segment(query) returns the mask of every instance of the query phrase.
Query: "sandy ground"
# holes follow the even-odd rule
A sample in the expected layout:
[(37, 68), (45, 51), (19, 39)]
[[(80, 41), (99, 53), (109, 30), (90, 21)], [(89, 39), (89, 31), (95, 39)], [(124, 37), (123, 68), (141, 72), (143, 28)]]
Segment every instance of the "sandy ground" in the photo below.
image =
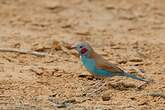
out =
[[(12, 48), (29, 49), (37, 51), (48, 52), (51, 56), (41, 57), (25, 54), (0, 52), (0, 109), (17, 110), (57, 110), (55, 109), (70, 110), (165, 110), (165, 36), (165, 0), (0, 0), (0, 48)], [(108, 78), (103, 80), (79, 77), (80, 73), (88, 73), (82, 66), (79, 58), (74, 55), (75, 51), (67, 48), (67, 43), (78, 41), (83, 40), (87, 41), (95, 48), (97, 52), (101, 54), (110, 61), (117, 64), (126, 69), (131, 65), (135, 65), (140, 69), (145, 70), (144, 75), (155, 81), (140, 88), (138, 88), (143, 82), (134, 80), (129, 78), (119, 77)], [(156, 97), (155, 93), (160, 93)]]

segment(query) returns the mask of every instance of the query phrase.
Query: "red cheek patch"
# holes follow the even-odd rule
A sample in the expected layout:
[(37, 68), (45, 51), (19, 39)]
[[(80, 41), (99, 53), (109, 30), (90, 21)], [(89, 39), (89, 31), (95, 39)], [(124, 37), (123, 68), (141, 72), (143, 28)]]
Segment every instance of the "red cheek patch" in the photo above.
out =
[(86, 48), (82, 48), (81, 51), (82, 55), (83, 54), (87, 52), (87, 49)]

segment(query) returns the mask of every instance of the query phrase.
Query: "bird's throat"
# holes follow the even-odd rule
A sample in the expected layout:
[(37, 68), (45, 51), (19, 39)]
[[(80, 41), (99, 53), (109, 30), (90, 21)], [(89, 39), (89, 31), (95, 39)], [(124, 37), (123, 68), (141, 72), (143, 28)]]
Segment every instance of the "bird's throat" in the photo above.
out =
[(87, 48), (82, 48), (81, 50), (81, 54), (84, 54), (88, 51)]

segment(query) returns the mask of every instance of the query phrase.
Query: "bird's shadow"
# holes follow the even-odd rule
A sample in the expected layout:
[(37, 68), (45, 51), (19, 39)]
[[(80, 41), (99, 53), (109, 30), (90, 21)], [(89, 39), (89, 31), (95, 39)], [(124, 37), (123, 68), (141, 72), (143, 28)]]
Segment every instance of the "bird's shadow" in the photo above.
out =
[(124, 80), (128, 80), (130, 79), (125, 79), (121, 78), (123, 79), (118, 78), (120, 79), (112, 78), (106, 78), (94, 76), (92, 75), (80, 74), (79, 77), (87, 80), (91, 80), (96, 81), (96, 83), (90, 87), (90, 89), (86, 91), (88, 96), (94, 96), (94, 94), (97, 95), (101, 94), (104, 91), (111, 89), (113, 89), (121, 91), (126, 91), (134, 89), (134, 90), (139, 91), (145, 90), (145, 89), (150, 83), (151, 85), (153, 81), (149, 82), (142, 82), (139, 86), (139, 83), (135, 83), (134, 81), (132, 82), (127, 82)]

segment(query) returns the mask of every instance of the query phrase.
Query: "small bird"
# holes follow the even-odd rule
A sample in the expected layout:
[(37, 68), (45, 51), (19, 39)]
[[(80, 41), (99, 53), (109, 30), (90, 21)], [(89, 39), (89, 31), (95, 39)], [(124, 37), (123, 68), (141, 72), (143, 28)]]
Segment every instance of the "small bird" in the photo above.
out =
[(81, 60), (83, 64), (90, 73), (97, 76), (107, 77), (120, 76), (124, 76), (132, 78), (137, 80), (144, 81), (146, 82), (147, 81), (143, 78), (137, 76), (133, 74), (129, 74), (129, 73), (116, 66), (116, 65), (111, 63), (104, 59), (101, 55), (97, 54), (94, 50), (89, 44), (90, 43), (84, 42), (78, 42), (76, 43), (71, 47), (77, 50), (80, 56)]

